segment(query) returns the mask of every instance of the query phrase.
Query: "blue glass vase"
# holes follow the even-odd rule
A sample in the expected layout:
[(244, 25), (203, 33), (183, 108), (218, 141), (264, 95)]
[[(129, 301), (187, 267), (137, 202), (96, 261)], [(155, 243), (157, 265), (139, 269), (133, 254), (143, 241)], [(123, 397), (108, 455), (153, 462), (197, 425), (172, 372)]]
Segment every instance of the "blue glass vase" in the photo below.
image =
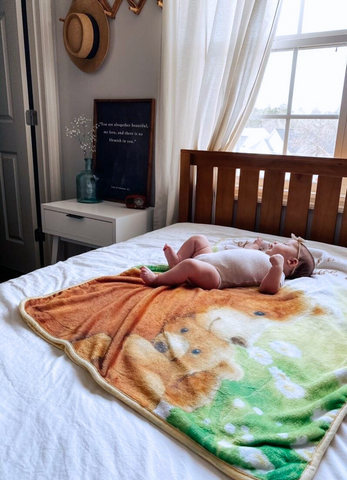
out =
[(78, 174), (76, 178), (77, 201), (83, 203), (100, 203), (103, 201), (98, 198), (97, 185), (97, 179), (93, 173), (92, 168), (92, 158), (85, 158), (85, 169)]

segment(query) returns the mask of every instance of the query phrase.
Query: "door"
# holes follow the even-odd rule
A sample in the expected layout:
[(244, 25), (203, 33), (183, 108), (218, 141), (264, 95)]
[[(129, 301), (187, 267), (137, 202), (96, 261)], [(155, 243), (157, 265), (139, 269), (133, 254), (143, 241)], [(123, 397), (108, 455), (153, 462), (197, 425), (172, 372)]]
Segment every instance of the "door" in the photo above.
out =
[(39, 267), (38, 249), (34, 236), (34, 231), (36, 227), (34, 187), (32, 165), (32, 155), (30, 135), (30, 127), (25, 124), (25, 112), (28, 108), (27, 82), (25, 64), (25, 59), (20, 0), (0, 0), (0, 265), (26, 273)]

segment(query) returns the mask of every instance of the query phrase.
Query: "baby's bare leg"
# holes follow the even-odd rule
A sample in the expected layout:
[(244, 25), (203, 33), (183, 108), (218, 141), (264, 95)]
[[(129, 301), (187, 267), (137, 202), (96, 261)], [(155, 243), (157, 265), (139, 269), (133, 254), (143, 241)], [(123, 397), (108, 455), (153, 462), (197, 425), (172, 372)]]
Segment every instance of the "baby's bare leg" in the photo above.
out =
[(153, 273), (146, 267), (142, 267), (140, 276), (147, 285), (154, 286), (159, 286), (163, 285), (174, 286), (180, 285), (188, 281), (193, 285), (208, 290), (218, 288), (220, 283), (220, 276), (215, 267), (207, 263), (192, 259), (185, 259), (170, 270), (164, 273), (158, 274)]
[(158, 274), (157, 274), (153, 272), (145, 266), (142, 266), (140, 269), (140, 276), (142, 279), (146, 284), (147, 285), (154, 286), (152, 287), (157, 286)]
[(172, 268), (180, 262), (176, 253), (170, 245), (165, 244), (163, 251), (167, 261), (170, 268)]
[(170, 268), (172, 268), (183, 260), (196, 257), (198, 255), (208, 253), (212, 253), (212, 249), (206, 237), (202, 235), (196, 235), (189, 238), (180, 248), (177, 253), (167, 244), (164, 247), (164, 254), (168, 262)]

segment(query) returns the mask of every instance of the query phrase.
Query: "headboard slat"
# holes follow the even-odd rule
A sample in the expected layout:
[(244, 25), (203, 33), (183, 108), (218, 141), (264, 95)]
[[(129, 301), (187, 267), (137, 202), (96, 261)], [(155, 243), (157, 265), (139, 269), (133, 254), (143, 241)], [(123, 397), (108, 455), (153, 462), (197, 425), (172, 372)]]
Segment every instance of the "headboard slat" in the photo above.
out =
[(342, 217), (341, 229), (339, 239), (338, 244), (343, 246), (347, 246), (347, 192), (346, 192), (344, 208), (344, 211)]
[(314, 240), (318, 239), (326, 243), (333, 243), (334, 239), (340, 193), (342, 178), (340, 177), (330, 177), (320, 176), (318, 180), (316, 197), (314, 209), (311, 233), (311, 239)]
[(283, 191), (284, 187), (285, 173), (266, 171), (264, 179), (261, 209), (259, 229), (261, 232), (275, 234), (279, 231), (281, 218), (283, 199)]
[(213, 189), (213, 167), (207, 166), (199, 166), (197, 169), (197, 177), (196, 198), (196, 202), (195, 217), (194, 222), (198, 223), (209, 224), (211, 223), (212, 215)]
[(250, 170), (241, 170), (238, 197), (238, 206), (236, 218), (236, 227), (241, 229), (254, 230), (255, 224), (258, 194), (259, 172)]
[(289, 185), (289, 190), (286, 211), (284, 229), (284, 236), (289, 237), (292, 232), (299, 236), (305, 237), (309, 210), (312, 181), (312, 175), (291, 174)]
[(235, 168), (219, 168), (218, 171), (217, 187), (216, 202), (216, 206), (215, 223), (219, 225), (228, 226), (232, 225), (233, 208), (234, 204), (235, 186)]

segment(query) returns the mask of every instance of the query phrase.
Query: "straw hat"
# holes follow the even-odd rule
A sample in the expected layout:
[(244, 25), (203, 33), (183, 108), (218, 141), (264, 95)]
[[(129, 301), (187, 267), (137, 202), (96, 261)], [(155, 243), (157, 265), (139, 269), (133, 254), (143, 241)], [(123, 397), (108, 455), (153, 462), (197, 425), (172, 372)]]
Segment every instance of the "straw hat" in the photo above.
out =
[(108, 51), (109, 43), (109, 27), (107, 17), (101, 4), (96, 0), (74, 0), (71, 5), (64, 22), (63, 34), (64, 44), (68, 54), (77, 67), (83, 71), (88, 73), (93, 72), (101, 65)]

